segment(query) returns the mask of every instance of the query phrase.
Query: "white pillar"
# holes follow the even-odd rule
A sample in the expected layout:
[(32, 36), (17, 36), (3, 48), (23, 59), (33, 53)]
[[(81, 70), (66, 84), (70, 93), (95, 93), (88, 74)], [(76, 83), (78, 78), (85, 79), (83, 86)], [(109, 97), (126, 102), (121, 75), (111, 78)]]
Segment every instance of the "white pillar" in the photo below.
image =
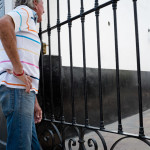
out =
[(4, 0), (0, 0), (0, 18), (4, 15), (5, 11)]
[(5, 14), (12, 10), (14, 5), (14, 0), (4, 0), (5, 2)]

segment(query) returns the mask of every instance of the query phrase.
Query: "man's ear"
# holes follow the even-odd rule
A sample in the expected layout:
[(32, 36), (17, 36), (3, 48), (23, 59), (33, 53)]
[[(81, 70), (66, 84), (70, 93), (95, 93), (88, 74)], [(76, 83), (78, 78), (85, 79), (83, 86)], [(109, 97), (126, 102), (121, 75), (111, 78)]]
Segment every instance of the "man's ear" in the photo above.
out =
[(37, 10), (37, 4), (38, 4), (37, 0), (34, 0), (33, 3), (35, 7), (34, 9)]

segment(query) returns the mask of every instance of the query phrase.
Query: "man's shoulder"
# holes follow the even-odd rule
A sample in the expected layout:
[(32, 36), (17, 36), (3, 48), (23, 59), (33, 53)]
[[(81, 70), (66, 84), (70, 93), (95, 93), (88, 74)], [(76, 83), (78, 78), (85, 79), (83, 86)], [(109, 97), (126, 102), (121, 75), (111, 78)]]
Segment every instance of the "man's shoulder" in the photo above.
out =
[(25, 5), (22, 5), (18, 6), (14, 9), (12, 11), (22, 12), (26, 12), (28, 15), (32, 15), (32, 9)]

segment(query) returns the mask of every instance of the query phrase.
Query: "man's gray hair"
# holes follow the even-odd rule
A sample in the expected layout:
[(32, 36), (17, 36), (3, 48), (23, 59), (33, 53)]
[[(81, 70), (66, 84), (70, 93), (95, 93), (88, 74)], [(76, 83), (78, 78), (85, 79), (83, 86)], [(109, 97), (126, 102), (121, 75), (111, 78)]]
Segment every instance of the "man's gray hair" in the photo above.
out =
[[(35, 8), (34, 3), (33, 4), (34, 0), (16, 0), (15, 5), (15, 7), (22, 5), (25, 5), (32, 9)], [(41, 0), (35, 0), (39, 3)]]

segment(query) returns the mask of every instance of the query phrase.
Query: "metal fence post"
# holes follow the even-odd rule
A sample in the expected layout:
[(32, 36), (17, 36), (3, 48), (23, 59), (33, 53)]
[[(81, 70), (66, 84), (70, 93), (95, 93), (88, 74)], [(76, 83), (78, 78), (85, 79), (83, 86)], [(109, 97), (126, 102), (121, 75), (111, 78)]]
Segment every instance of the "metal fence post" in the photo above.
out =
[(122, 123), (121, 118), (122, 120), (121, 113), (121, 108), (120, 93), (120, 84), (119, 69), (119, 61), (118, 46), (118, 38), (117, 23), (117, 10), (116, 12), (117, 8), (117, 1), (119, 0), (112, 0), (113, 13), (114, 17), (114, 34), (115, 38), (114, 36), (115, 40), (115, 48), (116, 64), (116, 79), (117, 95), (117, 101), (118, 117), (118, 132), (122, 132)]
[[(98, 71), (99, 85), (99, 98), (100, 112), (100, 128), (103, 129), (104, 129), (104, 125), (103, 114), (103, 107), (102, 92), (102, 81), (101, 77), (102, 79), (101, 74), (101, 61), (100, 46), (100, 36), (99, 21), (99, 10), (97, 10), (95, 11), (96, 21), (96, 27), (97, 41), (97, 50), (98, 64)], [(95, 0), (95, 8), (98, 7), (99, 3), (98, 4), (98, 0)]]
[(143, 121), (143, 111), (142, 96), (142, 91), (141, 78), (141, 74), (140, 59), (140, 55), (139, 40), (139, 36), (138, 27), (138, 23), (137, 8), (137, 0), (133, 0), (134, 16), (135, 27), (135, 31), (136, 47), (137, 63), (137, 69), (138, 85), (138, 92), (139, 108), (139, 123), (140, 125), (139, 130), (139, 134), (140, 136), (144, 136), (144, 132)]

